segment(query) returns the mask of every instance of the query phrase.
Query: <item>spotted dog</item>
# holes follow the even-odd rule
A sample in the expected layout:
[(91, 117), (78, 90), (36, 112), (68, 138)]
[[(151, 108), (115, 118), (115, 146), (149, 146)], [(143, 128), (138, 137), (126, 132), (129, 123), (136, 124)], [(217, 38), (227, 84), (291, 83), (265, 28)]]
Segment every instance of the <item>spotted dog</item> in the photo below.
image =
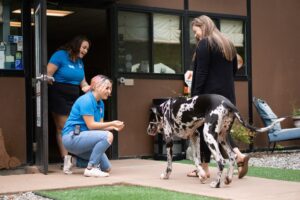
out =
[(229, 159), (229, 165), (224, 182), (225, 184), (229, 184), (232, 180), (235, 162), (235, 155), (228, 141), (228, 135), (236, 117), (243, 126), (244, 126), (252, 131), (259, 132), (264, 132), (272, 128), (277, 123), (283, 120), (283, 118), (278, 119), (274, 123), (267, 127), (261, 128), (257, 128), (250, 125), (243, 120), (237, 109), (229, 100), (222, 96), (213, 94), (209, 95), (202, 95), (191, 98), (181, 97), (172, 98), (158, 106), (151, 108), (150, 121), (147, 129), (147, 133), (153, 136), (159, 133), (163, 133), (165, 142), (166, 142), (167, 162), (167, 167), (165, 173), (160, 174), (162, 179), (168, 179), (172, 170), (172, 155), (173, 137), (176, 136), (180, 138), (187, 139), (189, 138), (193, 147), (193, 152), (194, 162), (198, 172), (200, 180), (203, 184), (206, 180), (206, 175), (200, 164), (200, 138), (197, 130), (200, 126), (204, 126), (203, 130), (204, 138), (217, 163), (218, 171), (216, 179), (210, 183), (210, 187), (219, 188), (220, 186), (222, 174), (225, 164), (225, 160), (220, 151), (218, 143), (220, 144), (227, 154)]

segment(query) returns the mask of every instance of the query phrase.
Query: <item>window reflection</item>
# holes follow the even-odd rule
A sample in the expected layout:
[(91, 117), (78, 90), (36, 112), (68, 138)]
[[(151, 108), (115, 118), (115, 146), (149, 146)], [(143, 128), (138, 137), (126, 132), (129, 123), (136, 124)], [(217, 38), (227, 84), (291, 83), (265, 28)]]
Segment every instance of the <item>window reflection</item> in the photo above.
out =
[(169, 73), (173, 74), (182, 72), (181, 49), (181, 21), (179, 16), (171, 15), (157, 14), (153, 15), (154, 39), (154, 51), (153, 49), (154, 55), (154, 73)]
[[(178, 73), (182, 73), (183, 69), (182, 64), (182, 49), (181, 40), (182, 42), (181, 20), (180, 16), (153, 13), (153, 27), (150, 23), (150, 19), (151, 15), (143, 13), (120, 11), (118, 15), (118, 50), (117, 55), (118, 71), (121, 72), (154, 73), (168, 73), (173, 74)], [(150, 57), (151, 52), (150, 40), (153, 41), (152, 57)], [(153, 67), (150, 66), (150, 60), (153, 61)], [(151, 26), (154, 30), (149, 30)], [(149, 34), (153, 32), (153, 36)]]
[[(247, 75), (245, 53), (245, 40), (244, 21), (242, 20), (215, 19), (212, 21), (214, 21), (216, 25), (220, 25), (220, 31), (226, 35), (233, 43), (236, 48), (238, 55), (239, 68), (236, 74), (238, 76), (245, 76)], [(190, 31), (189, 39), (190, 37), (189, 43), (190, 41), (189, 50), (189, 56), (188, 60), (189, 66), (188, 68), (191, 69), (193, 68), (192, 64), (193, 66), (192, 58), (195, 51), (196, 45), (196, 41), (194, 37), (194, 33), (192, 31), (191, 23), (193, 19), (194, 18), (190, 18), (189, 23), (189, 33)]]
[(0, 17), (0, 70), (22, 70), (23, 68), (22, 58), (23, 52), (23, 38), (21, 30), (21, 14), (16, 14), (12, 12), (15, 9), (20, 9), (21, 5), (21, 1), (2, 0), (0, 3), (0, 7), (2, 10)]
[(128, 72), (149, 73), (149, 53), (150, 49), (149, 42), (149, 22), (148, 15), (143, 13), (123, 12), (119, 12), (118, 19), (118, 53), (117, 51), (118, 57), (118, 72)]
[(220, 31), (226, 35), (233, 43), (237, 50), (238, 56), (238, 62), (239, 62), (237, 74), (235, 75), (241, 76), (246, 75), (245, 58), (244, 36), (243, 25), (243, 21), (239, 20), (233, 20), (223, 19), (221, 20), (220, 21)]

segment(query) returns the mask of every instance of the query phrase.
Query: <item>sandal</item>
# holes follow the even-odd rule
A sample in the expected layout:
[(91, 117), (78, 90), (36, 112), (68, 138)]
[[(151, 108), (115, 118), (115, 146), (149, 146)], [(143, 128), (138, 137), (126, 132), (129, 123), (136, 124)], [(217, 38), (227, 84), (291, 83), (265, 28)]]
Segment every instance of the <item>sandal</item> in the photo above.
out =
[(194, 170), (187, 174), (188, 177), (199, 177), (197, 169)]
[(240, 162), (237, 163), (238, 169), (238, 178), (240, 179), (242, 178), (247, 174), (248, 170), (248, 164), (250, 157), (251, 156), (247, 155), (244, 157), (244, 161)]
[[(194, 170), (186, 175), (189, 177), (199, 177), (199, 175), (197, 169)], [(210, 174), (207, 174), (206, 172), (206, 177), (209, 178), (210, 178)]]

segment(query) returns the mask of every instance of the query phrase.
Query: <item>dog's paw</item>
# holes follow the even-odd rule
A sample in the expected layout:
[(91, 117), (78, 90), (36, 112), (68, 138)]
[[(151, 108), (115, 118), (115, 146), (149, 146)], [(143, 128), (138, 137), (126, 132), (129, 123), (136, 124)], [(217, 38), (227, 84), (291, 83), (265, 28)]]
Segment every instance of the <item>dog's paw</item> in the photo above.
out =
[(231, 179), (227, 176), (226, 175), (224, 182), (227, 186), (228, 185), (232, 182), (232, 179)]
[(210, 187), (215, 188), (220, 188), (220, 182), (214, 181), (213, 180), (210, 184)]
[(169, 179), (169, 175), (164, 173), (163, 172), (160, 176), (161, 179)]

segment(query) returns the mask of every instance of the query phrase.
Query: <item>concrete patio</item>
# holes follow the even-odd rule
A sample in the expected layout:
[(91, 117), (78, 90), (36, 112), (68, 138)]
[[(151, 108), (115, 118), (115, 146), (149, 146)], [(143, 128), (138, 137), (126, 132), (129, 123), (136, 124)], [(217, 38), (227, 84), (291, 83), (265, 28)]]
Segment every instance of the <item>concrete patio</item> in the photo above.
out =
[[(208, 196), (226, 199), (247, 200), (280, 200), (284, 199), (293, 200), (299, 199), (300, 193), (300, 183), (273, 180), (251, 177), (245, 177), (239, 180), (235, 174), (233, 182), (229, 186), (223, 185), (218, 189), (210, 188), (209, 183), (211, 179), (205, 184), (201, 184), (197, 178), (190, 178), (186, 176), (187, 172), (193, 169), (192, 165), (173, 163), (173, 172), (169, 180), (161, 180), (160, 175), (166, 166), (166, 162), (162, 161), (158, 161), (137, 159), (126, 159), (122, 160), (112, 160), (113, 170), (109, 177), (105, 178), (88, 178), (83, 176), (83, 169), (75, 169), (73, 175), (67, 175), (63, 174), (58, 165), (51, 165), (48, 176), (39, 173), (35, 174), (26, 174), (18, 175), (0, 176), (0, 195), (4, 194), (31, 191), (61, 189), (118, 184), (129, 184), (154, 187), (161, 188), (169, 190)], [(216, 174), (216, 168), (211, 168), (211, 174), (213, 178)]]

